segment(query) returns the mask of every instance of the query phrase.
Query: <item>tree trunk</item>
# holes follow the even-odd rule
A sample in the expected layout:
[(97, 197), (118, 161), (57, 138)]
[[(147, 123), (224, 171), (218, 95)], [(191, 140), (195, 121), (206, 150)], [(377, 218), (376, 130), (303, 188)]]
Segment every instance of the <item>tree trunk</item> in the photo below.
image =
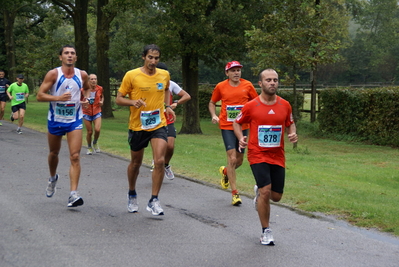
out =
[[(296, 73), (297, 69), (295, 64), (294, 63), (293, 70), (293, 76), (294, 80), (293, 85), (293, 95), (294, 99), (293, 108), (293, 115), (295, 124), (297, 124), (297, 123), (299, 119), (299, 110), (297, 98), (297, 84)], [(297, 147), (297, 143), (299, 142), (297, 142), (293, 144), (293, 148), (296, 149)], [(298, 133), (298, 128), (297, 131), (296, 133)]]
[(316, 80), (317, 70), (317, 64), (312, 71), (311, 90), (311, 123), (315, 122), (316, 120), (316, 109), (317, 91), (317, 84)]
[(13, 35), (13, 31), (16, 15), (17, 14), (6, 10), (3, 11), (4, 31), (5, 44), (6, 50), (6, 54), (8, 70), (8, 79), (11, 81), (15, 81), (16, 75), (15, 70), (16, 65), (15, 52), (15, 43)]
[(96, 31), (97, 63), (97, 70), (98, 84), (103, 87), (104, 101), (102, 109), (102, 117), (107, 118), (114, 117), (112, 110), (111, 96), (110, 85), (109, 62), (108, 52), (109, 50), (109, 34), (110, 24), (113, 18), (114, 18), (114, 14), (106, 14), (102, 11), (103, 7), (108, 4), (109, 0), (97, 0), (97, 27)]
[(76, 67), (82, 70), (88, 71), (89, 67), (89, 36), (87, 28), (88, 0), (81, 0), (74, 2), (76, 3), (73, 17), (74, 21), (74, 25), (75, 45), (77, 52), (78, 59), (76, 63)]
[[(312, 71), (311, 90), (311, 123), (314, 123), (316, 120), (316, 112), (317, 88), (317, 78), (316, 80), (317, 74), (317, 62), (315, 62), (312, 67)], [(320, 16), (319, 10), (318, 7), (320, 5), (320, 1), (322, 0), (315, 0), (316, 12), (316, 18), (319, 18)], [(315, 57), (315, 51), (313, 54), (313, 57)]]
[(203, 134), (200, 127), (199, 112), (199, 105), (198, 78), (198, 55), (192, 54), (182, 56), (182, 65), (183, 85), (183, 89), (189, 93), (192, 99), (183, 105), (183, 120), (182, 127), (179, 133), (184, 134)]

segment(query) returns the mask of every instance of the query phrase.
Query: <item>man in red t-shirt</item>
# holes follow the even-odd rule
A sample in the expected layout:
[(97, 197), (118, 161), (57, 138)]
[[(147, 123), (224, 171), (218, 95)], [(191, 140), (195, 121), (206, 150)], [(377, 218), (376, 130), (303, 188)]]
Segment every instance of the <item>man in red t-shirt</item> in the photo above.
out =
[[(227, 189), (230, 183), (232, 194), (232, 204), (236, 206), (240, 205), (242, 201), (236, 186), (236, 174), (235, 169), (242, 165), (243, 159), (244, 151), (238, 151), (238, 140), (234, 134), (233, 127), (232, 125), (235, 118), (245, 104), (258, 96), (258, 95), (252, 83), (246, 80), (241, 78), (241, 70), (243, 66), (237, 61), (228, 62), (225, 68), (225, 73), (228, 78), (216, 85), (214, 90), (208, 107), (214, 124), (218, 123), (221, 131), (227, 155), (227, 167), (222, 166), (218, 169), (221, 175), (221, 185), (223, 189)], [(221, 107), (219, 116), (216, 115), (216, 103), (221, 101)], [(248, 123), (242, 126), (243, 135), (247, 135)]]
[[(97, 77), (94, 73), (89, 75), (90, 93), (90, 98), (88, 98), (89, 103), (90, 104), (83, 108), (83, 119), (87, 132), (86, 139), (88, 146), (86, 155), (91, 155), (95, 152), (97, 153), (101, 152), (98, 143), (97, 144), (100, 134), (101, 127), (102, 121), (102, 106), (104, 101), (103, 88), (97, 84)], [(93, 128), (94, 123), (94, 137), (92, 142)]]
[[(278, 84), (278, 75), (276, 71), (272, 69), (265, 69), (259, 75), (259, 85), (262, 91), (260, 95), (252, 101), (248, 103), (242, 108), (241, 112), (236, 118), (233, 124), (235, 134), (239, 141), (239, 148), (243, 149), (248, 146), (248, 159), (254, 176), (256, 181), (254, 203), (259, 215), (262, 228), (262, 233), (260, 241), (262, 245), (274, 245), (274, 240), (269, 226), (270, 214), (270, 198), (275, 202), (281, 201), (283, 193), (285, 177), (284, 131), (287, 130), (289, 142), (296, 143), (298, 139), (296, 132), (296, 127), (293, 119), (291, 106), (289, 102), (276, 95)], [(242, 128), (245, 123), (250, 123), (250, 135), (248, 143), (247, 136), (243, 135)]]

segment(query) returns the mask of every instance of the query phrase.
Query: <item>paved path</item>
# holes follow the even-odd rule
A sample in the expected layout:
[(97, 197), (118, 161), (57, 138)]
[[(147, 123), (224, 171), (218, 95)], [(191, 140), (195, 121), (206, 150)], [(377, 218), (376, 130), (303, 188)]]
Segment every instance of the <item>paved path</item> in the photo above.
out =
[(48, 175), (47, 160), (47, 140), (45, 134), (24, 128), (22, 136), (15, 133), (16, 124), (4, 122), (0, 130), (0, 267), (93, 266), (174, 266), (247, 266), (299, 267), (322, 266), (398, 266), (399, 254), (399, 239), (373, 231), (361, 230), (330, 219), (307, 216), (277, 205), (272, 205), (271, 224), (276, 242), (274, 247), (259, 245), (260, 225), (250, 198), (243, 197), (243, 205), (239, 207), (230, 206), (230, 192), (182, 177), (164, 181), (160, 199), (165, 212), (165, 216), (155, 217), (144, 209), (150, 195), (151, 182), (149, 168), (142, 167), (137, 187), (140, 212), (135, 214), (128, 213), (126, 207), (127, 181), (126, 174), (127, 160), (104, 153), (89, 156), (83, 155), (86, 149), (82, 149), (82, 171), (79, 191), (86, 202), (83, 206), (71, 209), (66, 207), (69, 191), (68, 167), (69, 163), (66, 142), (62, 147), (58, 172), (60, 176), (56, 193), (51, 199), (45, 196)]

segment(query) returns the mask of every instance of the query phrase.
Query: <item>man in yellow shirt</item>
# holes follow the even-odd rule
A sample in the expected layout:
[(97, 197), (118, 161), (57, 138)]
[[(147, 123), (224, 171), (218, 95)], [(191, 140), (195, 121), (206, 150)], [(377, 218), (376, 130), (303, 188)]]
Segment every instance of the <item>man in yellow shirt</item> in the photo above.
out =
[(174, 121), (175, 115), (173, 111), (170, 107), (170, 100), (169, 83), (170, 79), (169, 72), (156, 68), (159, 61), (161, 52), (158, 46), (152, 44), (144, 47), (142, 58), (144, 62), (143, 66), (129, 71), (125, 75), (117, 94), (116, 103), (121, 106), (130, 106), (129, 131), (129, 137), (128, 141), (131, 149), (131, 160), (128, 166), (128, 181), (129, 185), (128, 200), (128, 211), (133, 213), (138, 211), (137, 195), (136, 190), (136, 183), (143, 157), (145, 149), (151, 141), (154, 163), (154, 169), (152, 173), (152, 195), (149, 201), (146, 209), (154, 215), (165, 215), (158, 198), (164, 175), (165, 154), (167, 146), (167, 137), (165, 111), (167, 116), (172, 116)]

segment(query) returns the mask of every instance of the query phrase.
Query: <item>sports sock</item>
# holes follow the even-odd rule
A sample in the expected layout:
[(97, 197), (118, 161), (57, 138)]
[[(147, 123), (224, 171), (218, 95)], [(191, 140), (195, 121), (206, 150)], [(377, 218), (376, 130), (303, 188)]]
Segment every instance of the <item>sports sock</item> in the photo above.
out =
[(238, 190), (233, 190), (232, 193), (232, 195), (238, 194)]
[(129, 190), (128, 193), (129, 196), (137, 196), (136, 190)]
[(51, 182), (55, 181), (57, 176), (56, 174), (55, 176), (51, 176), (49, 180)]
[(151, 202), (155, 199), (158, 199), (158, 196), (156, 195), (152, 195), (150, 200), (148, 201)]

